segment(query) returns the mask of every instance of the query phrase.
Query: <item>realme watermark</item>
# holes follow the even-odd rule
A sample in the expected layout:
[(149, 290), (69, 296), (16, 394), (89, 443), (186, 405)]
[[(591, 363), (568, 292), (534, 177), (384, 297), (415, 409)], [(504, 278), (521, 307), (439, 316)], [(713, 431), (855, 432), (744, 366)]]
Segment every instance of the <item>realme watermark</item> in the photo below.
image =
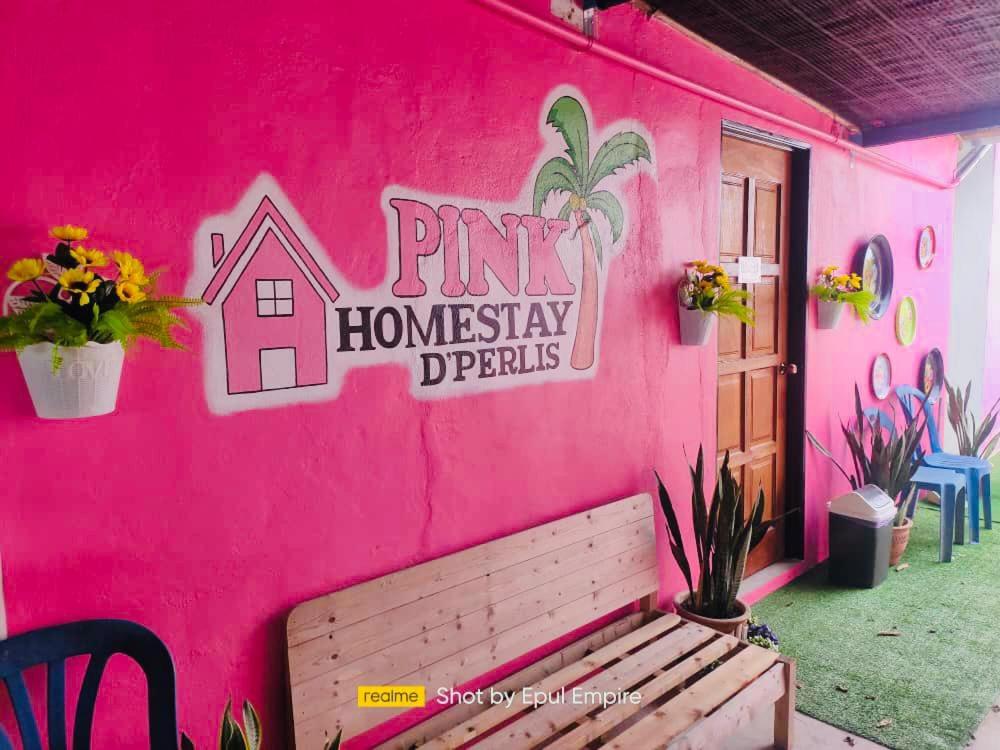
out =
[(383, 686), (358, 686), (357, 691), (358, 707), (382, 707), (401, 708), (424, 707), (426, 702), (425, 687), (421, 685), (387, 685)]
[(519, 691), (504, 692), (490, 688), (467, 691), (459, 691), (452, 688), (439, 688), (437, 694), (438, 700), (451, 704), (458, 703), (468, 705), (476, 704), (503, 705), (509, 708), (516, 702), (520, 705), (536, 708), (548, 704), (561, 704), (584, 705), (605, 708), (618, 704), (640, 705), (642, 698), (641, 693), (629, 691), (614, 692), (610, 691), (589, 690), (579, 686), (571, 688), (562, 688), (553, 692), (542, 691), (532, 687), (526, 687)]

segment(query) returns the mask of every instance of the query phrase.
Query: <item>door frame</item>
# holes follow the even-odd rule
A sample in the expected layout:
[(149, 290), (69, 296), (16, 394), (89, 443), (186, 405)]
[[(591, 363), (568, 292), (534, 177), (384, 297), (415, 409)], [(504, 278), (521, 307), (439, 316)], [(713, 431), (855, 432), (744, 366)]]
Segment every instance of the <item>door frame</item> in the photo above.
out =
[[(789, 276), (787, 328), (787, 359), (798, 366), (798, 374), (787, 377), (786, 401), (785, 472), (785, 510), (798, 509), (784, 521), (785, 559), (804, 559), (805, 474), (804, 467), (805, 456), (806, 360), (806, 327), (808, 299), (808, 254), (810, 173), (810, 144), (729, 120), (722, 119), (721, 135), (791, 152), (791, 174), (792, 190), (789, 200), (788, 272)], [(718, 424), (718, 402), (716, 402), (716, 424)], [(723, 141), (720, 136), (720, 155)]]

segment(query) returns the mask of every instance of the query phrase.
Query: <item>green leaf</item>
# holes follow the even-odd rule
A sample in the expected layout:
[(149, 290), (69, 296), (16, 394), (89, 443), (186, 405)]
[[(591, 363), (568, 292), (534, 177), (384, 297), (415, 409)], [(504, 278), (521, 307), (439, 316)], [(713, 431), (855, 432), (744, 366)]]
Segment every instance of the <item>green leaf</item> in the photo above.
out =
[(579, 192), (578, 177), (572, 165), (564, 157), (554, 157), (543, 165), (535, 179), (533, 205), (533, 215), (540, 215), (542, 205), (550, 192), (557, 191)]
[(600, 181), (622, 168), (643, 159), (650, 161), (651, 157), (649, 148), (643, 137), (634, 132), (629, 131), (617, 134), (604, 143), (598, 150), (590, 169), (589, 179), (585, 186), (586, 190), (584, 197), (589, 199), (589, 194)]
[(624, 220), (624, 213), (621, 204), (613, 194), (607, 191), (596, 191), (586, 198), (588, 209), (595, 209), (601, 212), (607, 219), (611, 227), (613, 243), (617, 243), (622, 233)]
[(331, 740), (324, 746), (324, 750), (339, 750), (341, 742), (343, 730), (341, 728), (338, 732), (335, 738)]
[(232, 710), (231, 699), (227, 704), (223, 715), (222, 724), (220, 730), (220, 739), (219, 746), (220, 750), (249, 750), (245, 736), (242, 730), (233, 717)]
[(248, 750), (259, 750), (261, 742), (262, 733), (260, 720), (256, 711), (252, 705), (248, 700), (244, 700), (242, 707), (243, 720), (245, 733), (247, 741)]
[(567, 200), (567, 202), (563, 205), (558, 214), (558, 218), (561, 220), (569, 221), (572, 211), (571, 203)]
[(659, 502), (665, 518), (668, 535), (668, 539), (672, 554), (682, 573), (688, 586), (689, 594), (693, 601), (694, 595), (693, 580), (690, 565), (686, 555), (677, 517), (670, 497), (658, 473), (654, 469), (654, 474), (657, 482)]
[(554, 126), (562, 135), (567, 145), (566, 151), (580, 178), (581, 186), (587, 183), (586, 174), (590, 163), (589, 148), (589, 129), (585, 112), (577, 100), (568, 96), (562, 96), (551, 107), (546, 119), (546, 123)]
[(181, 732), (181, 750), (196, 750), (193, 742), (186, 734), (186, 733)]

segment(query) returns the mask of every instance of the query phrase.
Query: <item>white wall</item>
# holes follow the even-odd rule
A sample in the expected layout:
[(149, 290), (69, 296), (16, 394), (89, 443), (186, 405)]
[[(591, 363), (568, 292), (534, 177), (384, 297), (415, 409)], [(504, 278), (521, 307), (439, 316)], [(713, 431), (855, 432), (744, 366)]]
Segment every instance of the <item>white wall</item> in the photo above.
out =
[[(963, 387), (972, 380), (971, 403), (977, 407), (982, 403), (984, 372), (986, 364), (986, 344), (989, 315), (989, 283), (991, 251), (994, 237), (995, 159), (996, 148), (992, 148), (979, 162), (957, 188), (952, 249), (951, 310), (946, 375), (951, 383)], [(957, 450), (955, 439), (942, 411), (945, 450)]]

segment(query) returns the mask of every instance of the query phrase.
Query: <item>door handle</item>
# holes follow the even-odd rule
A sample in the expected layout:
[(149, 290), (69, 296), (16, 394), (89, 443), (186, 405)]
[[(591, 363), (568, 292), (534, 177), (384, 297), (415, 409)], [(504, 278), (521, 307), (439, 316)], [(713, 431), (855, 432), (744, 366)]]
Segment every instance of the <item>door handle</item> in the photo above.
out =
[(779, 364), (778, 370), (779, 374), (783, 375), (787, 374), (792, 375), (798, 374), (798, 368), (797, 364), (793, 363), (787, 363), (783, 362)]

